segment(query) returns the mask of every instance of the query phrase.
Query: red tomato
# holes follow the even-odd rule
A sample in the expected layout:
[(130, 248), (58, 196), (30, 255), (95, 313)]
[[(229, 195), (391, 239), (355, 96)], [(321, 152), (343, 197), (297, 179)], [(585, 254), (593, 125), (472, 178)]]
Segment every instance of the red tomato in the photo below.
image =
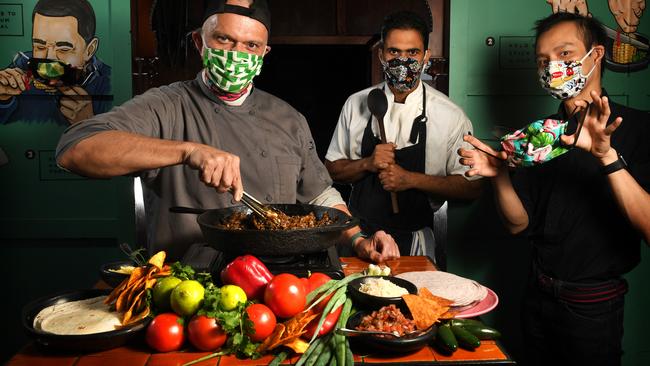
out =
[(264, 340), (272, 333), (276, 325), (276, 317), (269, 307), (263, 304), (251, 304), (246, 310), (248, 317), (254, 324), (254, 333), (249, 335), (252, 341), (257, 342)]
[(284, 318), (289, 318), (304, 310), (306, 301), (306, 295), (304, 286), (299, 278), (291, 274), (285, 273), (275, 276), (268, 284), (264, 294), (264, 302), (273, 312), (277, 317)]
[(187, 329), (189, 342), (200, 351), (212, 351), (221, 347), (226, 341), (227, 335), (215, 318), (211, 318), (204, 315), (194, 315), (189, 323)]
[[(327, 315), (325, 319), (319, 332), (317, 337), (320, 337), (330, 332), (334, 329), (342, 311), (342, 304), (333, 312)], [(320, 316), (312, 320), (305, 328), (306, 332), (303, 336), (305, 339), (310, 340), (313, 336), (316, 330), (316, 328), (320, 319)]]
[(156, 316), (151, 322), (147, 329), (145, 338), (148, 345), (159, 352), (168, 352), (180, 349), (184, 341), (183, 319), (174, 313), (163, 313)]
[[(331, 277), (323, 273), (312, 273), (307, 279), (309, 286), (309, 290), (308, 288), (307, 294), (324, 284), (331, 280)], [(329, 301), (333, 295), (333, 294), (328, 295), (325, 299), (321, 301), (313, 308), (315, 312), (322, 312)], [(318, 299), (317, 296), (314, 300)]]
[(305, 289), (305, 293), (307, 294), (311, 291), (310, 288), (309, 282), (308, 278), (303, 278), (305, 277), (301, 278), (300, 279), (300, 280), (303, 285)]

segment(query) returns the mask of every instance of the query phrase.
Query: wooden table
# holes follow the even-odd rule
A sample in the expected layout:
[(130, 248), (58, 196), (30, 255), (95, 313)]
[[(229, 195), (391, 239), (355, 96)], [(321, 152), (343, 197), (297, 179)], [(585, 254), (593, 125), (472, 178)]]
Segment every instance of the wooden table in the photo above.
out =
[[(153, 353), (141, 340), (125, 346), (101, 352), (88, 354), (74, 354), (70, 355), (46, 353), (40, 350), (32, 344), (27, 345), (6, 364), (10, 366), (74, 366), (110, 365), (129, 366), (162, 366), (179, 365), (206, 356), (210, 352), (196, 352), (189, 348), (183, 351), (166, 353)], [(355, 364), (423, 365), (511, 365), (516, 363), (507, 354), (498, 342), (490, 341), (482, 341), (480, 347), (473, 351), (469, 351), (459, 348), (452, 356), (444, 356), (431, 347), (426, 347), (417, 352), (411, 354), (392, 357), (373, 355), (355, 355)], [(388, 262), (393, 274), (397, 274), (410, 271), (435, 270), (434, 266), (427, 257), (403, 257), (398, 260)], [(274, 357), (269, 355), (256, 360), (242, 360), (232, 356), (223, 356), (204, 361), (197, 366), (250, 366), (267, 365)], [(368, 263), (356, 258), (347, 257), (341, 258), (346, 275), (364, 270)], [(296, 363), (298, 356), (286, 360), (283, 364), (291, 364)]]

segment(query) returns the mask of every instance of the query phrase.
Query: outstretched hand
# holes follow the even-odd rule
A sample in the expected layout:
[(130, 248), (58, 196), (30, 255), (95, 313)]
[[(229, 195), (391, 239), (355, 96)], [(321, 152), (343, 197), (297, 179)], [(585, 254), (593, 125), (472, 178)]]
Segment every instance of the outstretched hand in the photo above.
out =
[(471, 135), (466, 135), (462, 138), (477, 149), (471, 149), (471, 150), (460, 148), (457, 153), (461, 156), (460, 163), (470, 168), (465, 174), (466, 176), (471, 177), (477, 175), (485, 177), (493, 177), (498, 175), (500, 169), (505, 167), (504, 161), (508, 158), (506, 152), (502, 151), (497, 151), (492, 148), (475, 137)]
[[(607, 125), (611, 112), (607, 96), (600, 97), (595, 91), (591, 91), (591, 96), (593, 101), (585, 116), (581, 131), (577, 136), (578, 140), (576, 144), (577, 147), (589, 152), (597, 158), (603, 158), (609, 151), (611, 147), (610, 140), (613, 133), (622, 124), (622, 117), (617, 117), (611, 124)], [(571, 135), (562, 135), (561, 140), (563, 144), (570, 146), (574, 144), (577, 132)], [(575, 102), (575, 105), (583, 110), (587, 107), (587, 101), (580, 100)]]

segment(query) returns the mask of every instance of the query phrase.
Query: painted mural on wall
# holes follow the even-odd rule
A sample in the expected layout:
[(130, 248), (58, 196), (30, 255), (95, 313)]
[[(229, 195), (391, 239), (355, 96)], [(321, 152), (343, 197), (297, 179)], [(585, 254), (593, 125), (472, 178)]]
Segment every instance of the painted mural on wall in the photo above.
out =
[[(591, 0), (595, 1), (607, 1), (609, 9), (617, 24), (617, 30), (604, 26), (608, 36), (608, 42), (606, 51), (605, 66), (609, 69), (616, 72), (632, 72), (646, 69), (650, 61), (650, 42), (647, 35), (638, 34), (637, 30), (646, 7), (646, 0)], [(545, 0), (552, 8), (552, 12), (571, 12), (591, 16), (587, 0)], [(603, 15), (597, 15), (602, 19)]]
[(94, 10), (87, 0), (38, 0), (32, 12), (32, 50), (18, 52), (7, 68), (0, 70), (0, 124), (21, 121), (29, 123), (38, 122), (53, 122), (64, 125), (73, 124), (108, 110), (112, 104), (110, 96), (111, 86), (110, 82), (111, 68), (100, 60), (96, 55), (101, 41), (95, 36), (96, 22)]

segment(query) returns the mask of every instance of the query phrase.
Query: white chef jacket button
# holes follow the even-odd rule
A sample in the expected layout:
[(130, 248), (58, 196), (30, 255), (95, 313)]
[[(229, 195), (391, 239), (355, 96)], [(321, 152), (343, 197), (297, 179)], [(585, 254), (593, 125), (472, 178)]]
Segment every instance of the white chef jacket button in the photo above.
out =
[(272, 196), (269, 194), (267, 194), (265, 198), (267, 202), (272, 202)]

